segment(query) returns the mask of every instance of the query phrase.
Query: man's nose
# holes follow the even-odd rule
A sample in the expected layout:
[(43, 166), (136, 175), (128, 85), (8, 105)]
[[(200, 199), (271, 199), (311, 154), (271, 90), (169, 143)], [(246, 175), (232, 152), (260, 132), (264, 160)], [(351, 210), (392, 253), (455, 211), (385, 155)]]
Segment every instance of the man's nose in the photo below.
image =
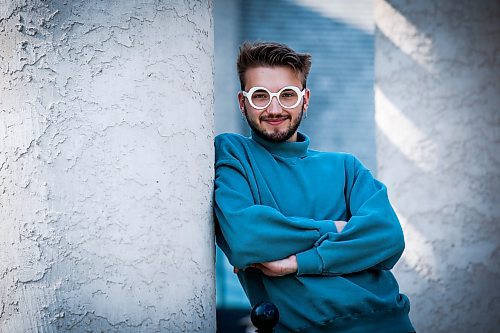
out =
[(273, 96), (271, 100), (271, 102), (267, 109), (268, 113), (281, 113), (281, 106), (278, 101), (278, 98), (275, 96)]

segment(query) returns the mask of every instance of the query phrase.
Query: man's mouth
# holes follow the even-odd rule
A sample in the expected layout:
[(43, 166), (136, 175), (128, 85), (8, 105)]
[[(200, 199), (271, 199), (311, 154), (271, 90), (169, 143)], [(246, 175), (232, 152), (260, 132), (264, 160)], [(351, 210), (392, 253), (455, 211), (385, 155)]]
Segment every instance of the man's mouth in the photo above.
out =
[(283, 116), (281, 117), (267, 117), (262, 119), (262, 121), (269, 123), (271, 125), (278, 125), (282, 123), (289, 118), (287, 117), (289, 116)]

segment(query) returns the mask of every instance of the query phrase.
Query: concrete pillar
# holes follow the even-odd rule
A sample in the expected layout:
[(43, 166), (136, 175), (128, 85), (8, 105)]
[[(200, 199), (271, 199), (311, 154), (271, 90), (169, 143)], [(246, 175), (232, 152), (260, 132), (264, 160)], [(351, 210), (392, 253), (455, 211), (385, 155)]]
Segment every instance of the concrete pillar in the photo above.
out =
[(214, 250), (211, 201), (213, 173), (213, 27), (210, 1), (111, 1), (83, 0), (61, 1), (30, 1), (14, 0), (0, 3), (0, 332), (215, 332)]
[(500, 289), (496, 287), (500, 278), (499, 242), (500, 236), (500, 79), (500, 2), (492, 0), (472, 1), (399, 1), (375, 0), (376, 37), (376, 114), (378, 147), (377, 152), (379, 177), (388, 185), (390, 196), (400, 216), (406, 236), (407, 246), (403, 259), (395, 271), (402, 290), (408, 294), (412, 303), (411, 316), (418, 332), (497, 332), (500, 324)]

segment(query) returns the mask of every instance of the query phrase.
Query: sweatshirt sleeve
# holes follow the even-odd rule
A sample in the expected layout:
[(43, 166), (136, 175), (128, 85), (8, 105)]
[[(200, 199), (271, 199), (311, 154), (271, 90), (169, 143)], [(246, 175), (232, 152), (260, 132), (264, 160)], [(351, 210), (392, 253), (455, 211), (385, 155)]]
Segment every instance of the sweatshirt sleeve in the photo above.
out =
[(316, 242), (312, 248), (297, 254), (298, 270), (297, 275), (312, 274), (319, 274), (338, 275), (358, 272), (370, 268), (391, 269), (400, 257), (404, 249), (404, 242), (403, 233), (398, 219), (389, 201), (385, 185), (373, 178), (371, 172), (362, 165), (355, 157), (351, 168), (353, 176), (347, 176), (346, 193), (346, 199), (351, 215), (345, 227), (341, 233), (328, 233), (324, 235)]
[(320, 221), (301, 217), (286, 217), (276, 209), (263, 205), (255, 204), (251, 188), (243, 166), (236, 158), (229, 158), (222, 160), (218, 160), (216, 164), (215, 187), (215, 213), (217, 221), (216, 232), (217, 243), (225, 253), (232, 265), (239, 268), (245, 268), (252, 264), (266, 262), (285, 258), (293, 254), (309, 249), (323, 235), (336, 230), (333, 221), (329, 220)]

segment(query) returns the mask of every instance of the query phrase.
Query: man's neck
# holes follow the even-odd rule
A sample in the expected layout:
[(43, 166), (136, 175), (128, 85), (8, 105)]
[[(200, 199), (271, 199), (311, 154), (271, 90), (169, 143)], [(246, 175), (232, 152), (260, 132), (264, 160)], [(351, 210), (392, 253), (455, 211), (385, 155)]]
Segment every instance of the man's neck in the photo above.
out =
[(286, 141), (289, 142), (296, 142), (297, 140), (297, 131)]

